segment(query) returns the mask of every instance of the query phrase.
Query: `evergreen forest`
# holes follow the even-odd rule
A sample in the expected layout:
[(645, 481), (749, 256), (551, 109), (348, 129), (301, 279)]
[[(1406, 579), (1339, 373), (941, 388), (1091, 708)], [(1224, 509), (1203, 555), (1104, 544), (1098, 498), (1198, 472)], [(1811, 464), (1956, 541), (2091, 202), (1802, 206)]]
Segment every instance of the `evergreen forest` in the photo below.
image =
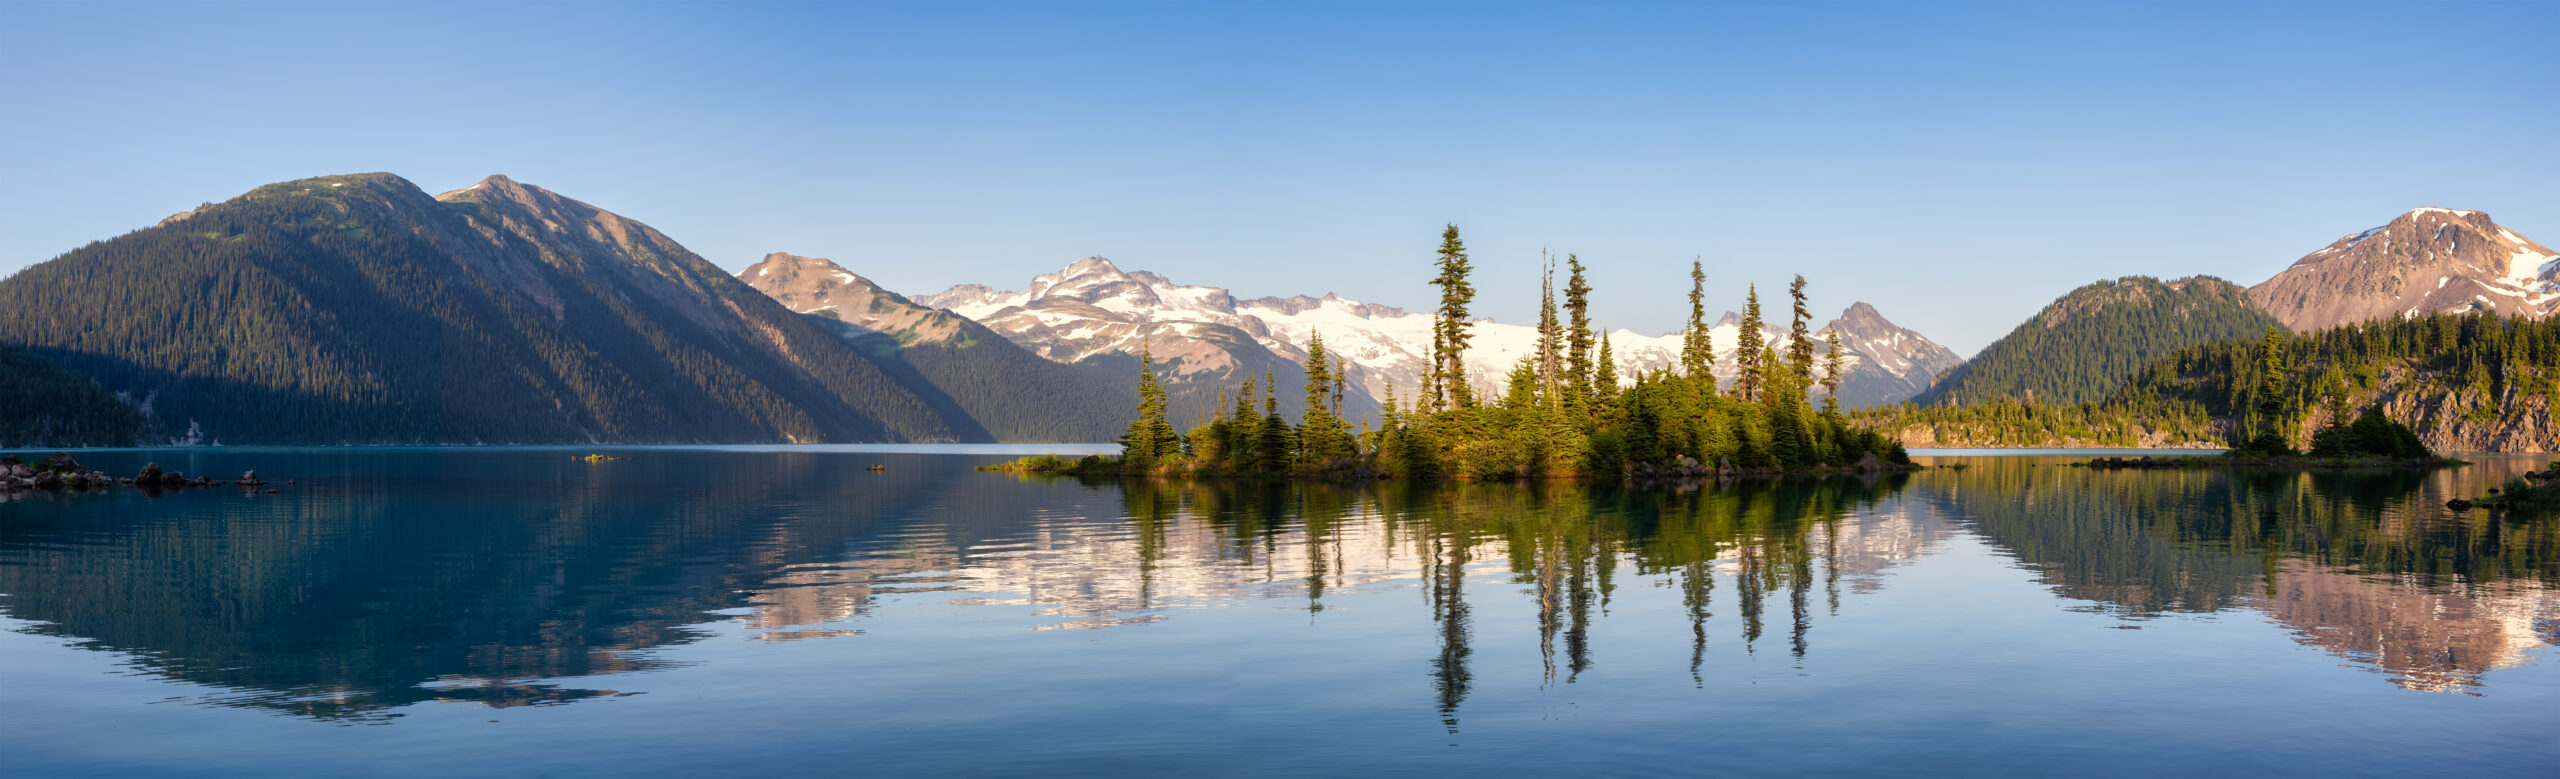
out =
[[(1566, 282), (1560, 302), (1555, 291), (1556, 262), (1546, 261), (1538, 348), (1514, 367), (1501, 387), (1473, 387), (1466, 374), (1473, 267), (1457, 227), (1444, 231), (1430, 280), (1440, 293), (1429, 368), (1409, 398), (1397, 398), (1391, 387), (1379, 425), (1353, 430), (1337, 411), (1345, 390), (1339, 363), (1327, 356), (1320, 332), (1311, 342), (1303, 387), (1283, 387), (1271, 376), (1248, 380), (1220, 402), (1220, 413), (1186, 433), (1167, 420), (1164, 394), (1149, 357), (1142, 360), (1138, 416), (1122, 439), (1124, 454), (1116, 461), (1026, 463), (1026, 467), (1165, 474), (1419, 479), (1606, 478), (1708, 474), (1721, 471), (1794, 472), (1832, 468), (1905, 466), (1909, 462), (1897, 441), (1850, 424), (1835, 400), (1841, 364), (1818, 354), (1803, 278), (1789, 286), (1789, 338), (1776, 347), (1739, 351), (1738, 379), (1721, 388), (1711, 371), (1716, 356), (1705, 317), (1704, 267), (1693, 262), (1682, 360), (1621, 385), (1609, 347), (1590, 317), (1590, 286), (1578, 255), (1563, 258)], [(1745, 302), (1743, 332), (1759, 332), (1765, 313), (1755, 286)], [(1281, 416), (1280, 395), (1303, 392), (1305, 411), (1294, 421)], [(1815, 387), (1823, 389), (1818, 407), (1809, 399)]]
[[(1941, 446), (2134, 446), (2197, 442), (2256, 449), (2371, 450), (2375, 454), (2411, 455), (2407, 438), (2388, 429), (2414, 423), (2421, 430), (2471, 423), (2488, 426), (2513, 409), (2537, 405), (2548, 409), (2560, 391), (2560, 321), (2506, 317), (2478, 310), (2381, 320), (2295, 335), (2270, 326), (2259, 336), (2181, 348), (2144, 367), (2103, 401), (2066, 405), (2007, 400), (1956, 407), (1925, 407), (1912, 403), (1854, 414), (1857, 427), (1904, 434), (1927, 429)], [(2359, 440), (2340, 439), (2335, 431), (2360, 429)]]
[(2188, 346), (2251, 338), (2279, 322), (2250, 300), (2241, 286), (2202, 276), (2166, 282), (2141, 275), (2087, 285), (2069, 292), (1933, 384), (1912, 401), (1922, 406), (1956, 407), (2015, 400), (2067, 406), (2105, 401), (2118, 386), (2154, 361)]

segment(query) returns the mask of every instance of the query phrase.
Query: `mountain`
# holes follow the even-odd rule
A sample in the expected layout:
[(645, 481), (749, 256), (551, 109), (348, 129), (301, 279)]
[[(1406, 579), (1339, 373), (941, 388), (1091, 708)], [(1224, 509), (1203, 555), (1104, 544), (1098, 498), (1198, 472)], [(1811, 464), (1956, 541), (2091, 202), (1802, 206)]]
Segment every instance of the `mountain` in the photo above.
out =
[(65, 254), (0, 281), (0, 344), (23, 346), (132, 400), (162, 439), (228, 443), (715, 442), (988, 440), (985, 429), (903, 384), (841, 339), (745, 285), (651, 227), (500, 175), (433, 198), (398, 176), (375, 172), (276, 183)]
[(970, 319), (951, 312), (916, 304), (829, 260), (774, 252), (738, 275), (741, 280), (848, 341), (925, 397), (948, 396), (961, 412), (985, 427), (996, 439), (1005, 441), (1106, 442), (1120, 436), (1135, 413), (1136, 383), (1133, 370), (1106, 374), (1043, 359)]
[[(1294, 395), (1302, 381), (1284, 377), (1305, 357), (1304, 347), (1320, 332), (1330, 355), (1348, 362), (1351, 419), (1374, 410), (1391, 383), (1400, 397), (1411, 398), (1420, 384), (1431, 338), (1431, 314), (1328, 295), (1239, 299), (1223, 288), (1177, 284), (1153, 273), (1123, 271), (1106, 259), (1094, 256), (1033, 279), (1021, 291), (1002, 291), (974, 283), (916, 298), (914, 302), (959, 313), (1052, 360), (1073, 363), (1134, 354), (1143, 339), (1162, 360), (1171, 348), (1193, 357), (1174, 378), (1175, 386), (1232, 387), (1232, 367), (1284, 361), (1282, 384)], [(1857, 303), (1826, 327), (1840, 327), (1849, 354), (1844, 365), (1843, 404), (1854, 407), (1895, 403), (1926, 386), (1932, 377), (1960, 361), (1953, 353), (1914, 332), (1889, 323), (1871, 306)], [(1537, 348), (1536, 328), (1477, 319), (1467, 357), (1473, 387), (1497, 389), (1514, 365)], [(1623, 379), (1676, 362), (1681, 335), (1648, 336), (1622, 329), (1608, 334)], [(1729, 379), (1739, 320), (1731, 315), (1710, 330), (1720, 348), (1719, 375)], [(1784, 330), (1770, 329), (1761, 334), (1764, 345), (1784, 338)]]
[[(1042, 357), (1104, 377), (1135, 377), (1142, 347), (1152, 353), (1165, 384), (1172, 420), (1183, 429), (1206, 419), (1221, 390), (1231, 392), (1250, 376), (1258, 382), (1267, 371), (1278, 382), (1281, 411), (1293, 417), (1304, 409), (1305, 332), (1279, 331), (1221, 288), (1181, 285), (1146, 271), (1124, 272), (1103, 257), (1088, 257), (1057, 272), (1036, 277), (1021, 291), (1001, 291), (980, 285), (966, 285), (915, 298), (914, 302), (960, 314)], [(1379, 411), (1358, 340), (1344, 330), (1338, 347), (1334, 328), (1326, 328), (1329, 347), (1351, 361), (1343, 406), (1345, 418), (1356, 422)]]
[(1993, 401), (2026, 400), (2059, 405), (2097, 402), (2155, 360), (2181, 348), (2260, 336), (2278, 321), (2256, 305), (2243, 287), (2205, 275), (2165, 282), (2150, 277), (2130, 276), (2112, 281), (2101, 281), (2071, 291), (1939, 380), (1913, 400), (1922, 405), (1971, 405)]
[(142, 431), (141, 416), (89, 378), (69, 371), (24, 350), (0, 347), (0, 447), (36, 447), (98, 445), (128, 446), (138, 442)]
[(2013, 403), (1881, 409), (1860, 415), (1858, 426), (1897, 437), (1909, 447), (2222, 447), (2269, 429), (2283, 433), (2297, 447), (2309, 446), (2317, 431), (2370, 409), (2412, 429), (2422, 443), (2436, 452), (2548, 453), (2560, 447), (2560, 318), (2506, 318), (2484, 310), (2455, 313), (2436, 312), (2282, 336), (2276, 394), (2267, 395), (2263, 334), (2178, 348), (2138, 370), (2103, 400), (2086, 405), (2024, 405)]
[(2374, 319), (2441, 311), (2489, 310), (2507, 316), (2545, 316), (2560, 308), (2560, 254), (2495, 224), (2485, 212), (2426, 207), (2404, 213), (2383, 226), (2346, 236), (2296, 261), (2290, 267), (2249, 290), (2249, 296), (2295, 332), (2305, 332)]

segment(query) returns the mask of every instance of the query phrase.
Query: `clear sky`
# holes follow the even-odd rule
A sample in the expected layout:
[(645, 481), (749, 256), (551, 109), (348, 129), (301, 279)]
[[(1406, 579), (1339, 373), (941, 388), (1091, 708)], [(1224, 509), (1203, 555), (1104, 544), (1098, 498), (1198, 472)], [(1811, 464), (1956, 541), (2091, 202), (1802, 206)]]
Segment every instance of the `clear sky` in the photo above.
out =
[(2254, 284), (2323, 244), (2422, 204), (2485, 210), (2517, 233), (2560, 242), (2560, 3), (1679, 3), (1671, 4), (1169, 3), (1157, 4), (135, 3), (4, 0), (0, 19), (0, 274), (273, 180), (387, 170), (437, 192), (501, 172), (649, 223), (734, 272), (773, 250), (832, 258), (903, 293), (974, 282), (1008, 289), (1088, 254), (1250, 296), (1325, 293), (1422, 308), (1441, 225), (1460, 224), (1479, 268), (1480, 312), (1515, 322), (1533, 318), (1539, 248), (1578, 253), (1593, 267), (1601, 323), (1659, 332), (1679, 327), (1689, 258), (1708, 263), (1712, 312), (1737, 307), (1746, 282), (1771, 291), (1801, 272), (1825, 315), (1857, 300), (1968, 355), (2073, 286), (2125, 274), (2212, 275)]

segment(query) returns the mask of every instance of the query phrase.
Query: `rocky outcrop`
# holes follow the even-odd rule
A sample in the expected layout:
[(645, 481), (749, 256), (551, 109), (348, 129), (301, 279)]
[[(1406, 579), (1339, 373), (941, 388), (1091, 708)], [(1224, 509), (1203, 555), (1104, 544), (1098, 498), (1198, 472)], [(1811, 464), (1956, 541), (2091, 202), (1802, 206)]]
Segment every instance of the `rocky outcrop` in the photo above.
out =
[[(0, 494), (34, 490), (56, 492), (105, 491), (121, 484), (148, 490), (219, 486), (232, 483), (205, 476), (189, 477), (178, 471), (165, 471), (156, 463), (147, 464), (135, 476), (119, 480), (103, 472), (84, 466), (68, 452), (56, 452), (30, 464), (16, 455), (0, 456)], [(246, 492), (268, 483), (258, 479), (255, 471), (248, 471), (237, 484)]]

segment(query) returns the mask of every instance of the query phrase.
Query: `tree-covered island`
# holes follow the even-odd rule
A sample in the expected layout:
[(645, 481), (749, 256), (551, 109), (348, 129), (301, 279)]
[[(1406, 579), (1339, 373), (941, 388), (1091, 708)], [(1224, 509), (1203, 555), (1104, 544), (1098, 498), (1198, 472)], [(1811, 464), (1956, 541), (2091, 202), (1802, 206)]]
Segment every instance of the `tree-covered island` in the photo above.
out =
[[(1138, 416), (1122, 439), (1120, 457), (1025, 458), (1000, 469), (1093, 474), (1336, 479), (1433, 479), (1620, 478), (1904, 469), (1912, 467), (1899, 441), (1849, 424), (1837, 401), (1842, 353), (1834, 333), (1826, 350), (1817, 350), (1802, 276), (1789, 285), (1791, 327), (1780, 347), (1740, 348), (1735, 380), (1721, 387), (1712, 371), (1716, 357), (1705, 316), (1703, 263), (1693, 262), (1684, 341), (1680, 362), (1622, 381), (1609, 345), (1590, 318), (1588, 281), (1578, 255), (1565, 256), (1566, 284), (1559, 304), (1552, 257), (1545, 262), (1537, 349), (1514, 366), (1500, 388), (1475, 388), (1465, 368), (1475, 290), (1469, 280), (1472, 266), (1457, 226), (1444, 230), (1431, 282), (1439, 292), (1428, 367), (1411, 398), (1399, 398), (1390, 386), (1381, 419), (1352, 422), (1341, 415), (1347, 365), (1326, 353), (1320, 333), (1309, 340), (1305, 387), (1283, 389), (1267, 374), (1222, 394), (1212, 418), (1186, 433), (1173, 428), (1151, 354), (1140, 357)], [(1762, 333), (1763, 313), (1756, 286), (1747, 297), (1740, 333)], [(1279, 396), (1287, 391), (1303, 391), (1306, 411), (1294, 421), (1280, 415)]]

